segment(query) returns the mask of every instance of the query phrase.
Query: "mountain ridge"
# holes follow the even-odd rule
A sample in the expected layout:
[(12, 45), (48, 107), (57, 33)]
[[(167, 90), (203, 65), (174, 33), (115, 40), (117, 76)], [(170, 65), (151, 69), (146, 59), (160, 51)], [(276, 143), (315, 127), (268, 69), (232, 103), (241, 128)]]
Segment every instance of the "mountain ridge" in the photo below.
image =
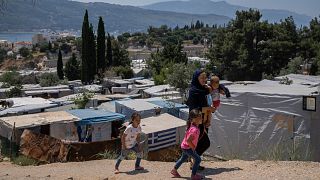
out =
[(8, 2), (7, 9), (2, 16), (0, 14), (0, 31), (26, 31), (42, 29), (63, 30), (68, 29), (81, 30), (82, 22), (85, 9), (88, 9), (90, 21), (96, 29), (99, 16), (103, 17), (107, 31), (116, 33), (127, 32), (146, 31), (149, 26), (153, 26), (168, 25), (169, 27), (189, 25), (193, 21), (200, 20), (211, 25), (215, 24), (222, 25), (228, 22), (231, 18), (224, 16), (211, 14), (207, 15), (197, 15), (182, 13), (148, 10), (132, 6), (126, 6), (99, 2), (87, 3), (65, 0), (45, 0), (37, 1), (35, 5), (34, 5), (28, 1), (20, 0), (13, 0)]
[[(189, 1), (171, 1), (155, 3), (144, 6), (140, 6), (141, 8), (153, 10), (164, 10), (172, 12), (188, 13), (193, 14), (212, 14), (210, 13), (226, 16), (231, 18), (235, 18), (235, 12), (238, 10), (247, 10), (251, 7), (247, 7), (230, 4), (224, 1), (220, 1), (216, 2), (208, 0), (203, 0), (199, 1), (195, 0), (191, 0)], [(262, 16), (262, 20), (267, 20), (270, 22), (279, 22), (282, 18), (282, 20), (292, 15), (297, 25), (308, 25), (312, 18), (312, 17), (287, 10), (264, 9), (260, 9)], [(257, 8), (251, 8), (254, 9), (259, 9)]]

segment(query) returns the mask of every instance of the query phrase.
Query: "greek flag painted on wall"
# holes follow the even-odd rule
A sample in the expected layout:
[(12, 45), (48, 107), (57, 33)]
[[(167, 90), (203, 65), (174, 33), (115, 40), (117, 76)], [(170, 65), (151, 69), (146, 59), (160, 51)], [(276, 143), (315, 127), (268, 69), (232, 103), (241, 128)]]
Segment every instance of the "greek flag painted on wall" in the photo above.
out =
[(168, 129), (166, 130), (153, 133), (150, 133), (148, 136), (148, 145), (149, 151), (153, 151), (168, 147), (176, 144), (176, 128), (171, 128), (173, 129)]

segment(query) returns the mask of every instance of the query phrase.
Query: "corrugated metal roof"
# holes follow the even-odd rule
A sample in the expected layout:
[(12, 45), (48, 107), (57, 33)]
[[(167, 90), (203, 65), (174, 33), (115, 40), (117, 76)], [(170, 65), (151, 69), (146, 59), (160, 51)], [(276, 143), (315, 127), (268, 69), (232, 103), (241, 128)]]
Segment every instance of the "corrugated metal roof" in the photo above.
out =
[(104, 110), (86, 109), (74, 109), (76, 110), (72, 110), (66, 111), (79, 118), (80, 120), (78, 123), (81, 125), (98, 123), (105, 122), (113, 121), (118, 120), (124, 120), (126, 116), (118, 113), (114, 113), (109, 111)]

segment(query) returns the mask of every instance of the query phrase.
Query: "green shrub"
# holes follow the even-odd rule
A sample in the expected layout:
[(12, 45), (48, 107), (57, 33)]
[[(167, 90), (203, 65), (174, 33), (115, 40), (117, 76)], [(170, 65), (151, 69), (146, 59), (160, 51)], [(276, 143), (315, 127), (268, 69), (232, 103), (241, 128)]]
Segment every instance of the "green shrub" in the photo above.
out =
[(22, 84), (37, 84), (39, 83), (38, 76), (37, 78), (36, 74), (33, 73), (22, 77)]
[(118, 67), (114, 67), (113, 69), (117, 76), (121, 76), (122, 78), (127, 79), (132, 78), (134, 75), (134, 73), (132, 69), (128, 66), (124, 67), (125, 66), (116, 66)]
[(9, 71), (7, 72), (6, 72), (0, 76), (0, 81), (8, 85), (9, 86), (13, 86), (22, 84), (21, 77), (19, 73), (15, 71)]
[(89, 102), (90, 98), (94, 97), (93, 96), (93, 94), (89, 92), (83, 92), (83, 93), (78, 95), (74, 98), (71, 99), (75, 104), (78, 108), (79, 109), (85, 109), (86, 104)]
[(13, 165), (14, 164), (22, 166), (33, 166), (38, 164), (38, 161), (22, 155), (19, 156), (13, 159), (12, 163), (13, 161)]
[(21, 85), (17, 85), (15, 86), (9, 90), (5, 92), (7, 98), (17, 97), (21, 97), (22, 95), (22, 87)]
[(97, 157), (100, 159), (115, 159), (119, 156), (118, 155), (117, 153), (113, 151), (106, 150), (102, 153), (97, 154)]
[(39, 78), (40, 86), (45, 87), (51, 86), (55, 86), (59, 84), (60, 80), (56, 73), (46, 73), (42, 74)]

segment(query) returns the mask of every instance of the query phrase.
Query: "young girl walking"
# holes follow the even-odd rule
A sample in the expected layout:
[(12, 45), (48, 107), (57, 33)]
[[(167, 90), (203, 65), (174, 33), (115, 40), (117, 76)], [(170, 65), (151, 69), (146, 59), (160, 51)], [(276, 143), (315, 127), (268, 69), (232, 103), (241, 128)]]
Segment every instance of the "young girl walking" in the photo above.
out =
[(141, 118), (140, 114), (139, 114), (135, 112), (135, 113), (132, 114), (130, 123), (129, 124), (121, 137), (122, 148), (121, 149), (121, 153), (117, 160), (116, 161), (115, 170), (115, 174), (119, 174), (119, 166), (121, 162), (129, 153), (131, 151), (135, 152), (137, 157), (135, 165), (135, 170), (144, 170), (144, 168), (140, 166), (140, 163), (143, 156), (143, 152), (141, 147), (139, 143), (140, 139), (141, 129), (140, 124)]
[(200, 131), (198, 127), (202, 122), (202, 113), (198, 109), (194, 109), (190, 111), (189, 116), (186, 133), (184, 138), (181, 144), (182, 154), (181, 158), (177, 161), (174, 167), (171, 171), (171, 173), (174, 177), (179, 178), (181, 177), (177, 170), (178, 170), (181, 165), (190, 157), (194, 160), (191, 177), (192, 180), (199, 180), (203, 178), (204, 177), (196, 173), (199, 167), (201, 160), (200, 156), (199, 156), (195, 150), (198, 142)]

